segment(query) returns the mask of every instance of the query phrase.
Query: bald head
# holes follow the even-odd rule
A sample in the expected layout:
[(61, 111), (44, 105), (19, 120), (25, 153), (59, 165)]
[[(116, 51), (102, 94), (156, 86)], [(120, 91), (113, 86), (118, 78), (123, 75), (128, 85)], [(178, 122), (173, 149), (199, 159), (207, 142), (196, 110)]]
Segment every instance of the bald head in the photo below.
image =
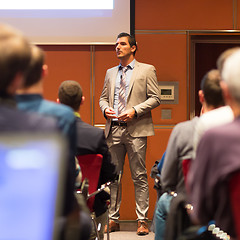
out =
[(238, 104), (240, 104), (240, 50), (238, 50), (229, 57), (224, 64), (223, 68), (222, 77), (223, 80), (228, 87), (229, 91), (229, 92)]
[(232, 47), (234, 48), (230, 48), (226, 50), (222, 53), (221, 54), (218, 58), (217, 61), (217, 67), (220, 72), (221, 76), (222, 74), (222, 72), (224, 63), (229, 56), (230, 56), (238, 50), (240, 50), (240, 47)]

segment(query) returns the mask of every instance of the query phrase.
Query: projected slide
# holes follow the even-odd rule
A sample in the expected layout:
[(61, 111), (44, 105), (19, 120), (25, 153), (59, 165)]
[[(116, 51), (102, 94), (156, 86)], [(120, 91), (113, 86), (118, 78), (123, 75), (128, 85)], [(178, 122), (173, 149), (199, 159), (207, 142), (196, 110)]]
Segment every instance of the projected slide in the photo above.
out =
[(21, 30), (28, 38), (32, 42), (38, 44), (114, 44), (116, 40), (116, 36), (121, 32), (130, 32), (130, 0), (36, 0), (2, 0), (0, 6), (0, 23), (7, 23)]
[(37, 10), (58, 9), (109, 9), (113, 9), (113, 0), (82, 0), (51, 0), (43, 0), (39, 1), (27, 0), (8, 0), (6, 1), (2, 1), (0, 5), (0, 9), (11, 10)]

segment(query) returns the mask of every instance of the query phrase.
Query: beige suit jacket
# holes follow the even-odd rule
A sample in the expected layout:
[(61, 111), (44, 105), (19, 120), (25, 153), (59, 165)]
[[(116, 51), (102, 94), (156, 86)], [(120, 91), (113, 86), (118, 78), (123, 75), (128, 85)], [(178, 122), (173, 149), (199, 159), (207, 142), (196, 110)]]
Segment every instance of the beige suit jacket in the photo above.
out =
[[(151, 113), (152, 109), (160, 105), (160, 93), (157, 80), (156, 71), (154, 66), (148, 64), (140, 63), (136, 61), (135, 64), (130, 82), (129, 90), (127, 100), (127, 109), (134, 107), (137, 113), (137, 118), (133, 118), (132, 120), (127, 123), (127, 127), (128, 131), (132, 137), (142, 137), (154, 135), (154, 130)], [(118, 66), (108, 69), (105, 78), (105, 80), (101, 96), (100, 97), (99, 103), (101, 110), (104, 114), (105, 109), (109, 107), (113, 107), (114, 99), (115, 84), (118, 72)], [(105, 136), (108, 137), (111, 127), (111, 120), (107, 119), (105, 130)]]

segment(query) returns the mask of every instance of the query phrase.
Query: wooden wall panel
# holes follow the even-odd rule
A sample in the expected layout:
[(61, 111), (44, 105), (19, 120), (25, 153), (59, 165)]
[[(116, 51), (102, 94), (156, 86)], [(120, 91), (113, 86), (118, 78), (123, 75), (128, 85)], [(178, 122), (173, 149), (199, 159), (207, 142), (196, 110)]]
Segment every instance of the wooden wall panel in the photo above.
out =
[(91, 110), (90, 103), (91, 105), (90, 87), (91, 62), (90, 59), (90, 46), (44, 46), (40, 46), (46, 51), (46, 62), (49, 68), (49, 73), (47, 77), (44, 82), (44, 98), (51, 100), (56, 101), (58, 90), (58, 88), (62, 81), (67, 80), (74, 80), (80, 83), (83, 89), (83, 92), (86, 98), (86, 102), (82, 105), (81, 110), (82, 114), (81, 115), (83, 120), (90, 123), (90, 112)]
[(150, 1), (140, 0), (135, 1), (136, 16), (135, 21), (137, 30), (152, 30), (159, 29), (163, 30), (192, 29), (190, 30), (199, 29), (211, 29), (209, 30), (218, 29), (233, 29), (233, 19), (232, 15), (233, 11), (233, 1), (227, 0), (210, 1), (208, 0), (181, 0), (183, 1), (175, 0), (170, 1), (160, 0), (152, 0)]
[[(148, 138), (148, 143), (146, 159), (146, 165), (148, 174), (149, 190), (149, 209), (148, 218), (151, 220), (153, 216), (156, 201), (157, 197), (156, 191), (157, 190), (153, 189), (154, 184), (154, 180), (150, 176), (151, 169), (154, 164), (156, 160), (160, 159), (166, 148), (168, 139), (172, 130), (173, 129), (155, 129), (155, 136), (154, 136)], [(120, 220), (133, 220), (137, 218), (135, 211), (135, 206), (134, 187), (132, 182), (128, 159), (126, 159), (124, 169), (124, 173), (122, 181), (123, 189), (122, 203), (120, 211), (120, 216), (121, 214)]]
[(240, 30), (240, 13), (239, 15), (240, 11), (240, 0), (235, 0), (234, 11), (235, 16), (234, 17), (235, 24), (234, 28), (235, 27), (234, 29)]
[(108, 69), (115, 66), (119, 64), (119, 61), (116, 56), (115, 50), (115, 46), (111, 45), (109, 46), (96, 46), (95, 49), (94, 63), (95, 67), (95, 97), (94, 101), (95, 105), (94, 112), (95, 120), (95, 124), (105, 124), (106, 120), (103, 116), (102, 112), (100, 110), (99, 103), (99, 99), (103, 88), (105, 76), (107, 69)]
[[(187, 119), (187, 59), (186, 46), (187, 48), (186, 35), (184, 34), (137, 34), (136, 37), (137, 43), (138, 41), (139, 50), (136, 55), (136, 58), (140, 61), (147, 63), (153, 64), (156, 68), (158, 81), (172, 81), (179, 82), (179, 104), (163, 104), (157, 108), (152, 111), (154, 124), (162, 125), (163, 124), (175, 124), (179, 122)], [(172, 109), (172, 119), (168, 120), (161, 120), (161, 109)]]

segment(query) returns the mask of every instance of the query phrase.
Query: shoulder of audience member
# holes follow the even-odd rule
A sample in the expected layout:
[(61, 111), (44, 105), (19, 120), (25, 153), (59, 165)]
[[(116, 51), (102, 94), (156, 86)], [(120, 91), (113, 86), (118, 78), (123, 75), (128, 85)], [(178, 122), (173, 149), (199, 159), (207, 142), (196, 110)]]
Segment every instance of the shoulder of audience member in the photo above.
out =
[(100, 128), (93, 126), (77, 118), (77, 122), (76, 125), (79, 132), (81, 132), (81, 135), (85, 133), (87, 134), (91, 133), (92, 136), (102, 136), (100, 135), (104, 134), (104, 130)]
[(199, 117), (194, 117), (193, 119), (181, 122), (177, 124), (176, 125), (173, 129), (175, 131), (183, 130), (187, 127), (191, 125), (195, 125), (199, 120)]
[(50, 132), (48, 131), (59, 131), (57, 121), (55, 118), (48, 116), (44, 116), (40, 114), (32, 112), (25, 112), (18, 110), (19, 114), (18, 117), (19, 115), (18, 122), (21, 118), (23, 122), (22, 123), (26, 128), (27, 129), (32, 129), (38, 131), (38, 130)]
[(60, 117), (67, 120), (72, 122), (75, 121), (75, 116), (73, 111), (72, 108), (69, 107), (63, 104), (56, 103), (48, 100), (44, 100), (45, 102), (48, 106), (49, 115), (52, 115), (54, 117)]
[(234, 118), (234, 116), (232, 110), (229, 106), (222, 106), (224, 107), (220, 107), (207, 112), (200, 116), (200, 121), (203, 122), (207, 122), (212, 120), (216, 120), (219, 121), (218, 119), (224, 118), (224, 119), (228, 120), (233, 120)]

